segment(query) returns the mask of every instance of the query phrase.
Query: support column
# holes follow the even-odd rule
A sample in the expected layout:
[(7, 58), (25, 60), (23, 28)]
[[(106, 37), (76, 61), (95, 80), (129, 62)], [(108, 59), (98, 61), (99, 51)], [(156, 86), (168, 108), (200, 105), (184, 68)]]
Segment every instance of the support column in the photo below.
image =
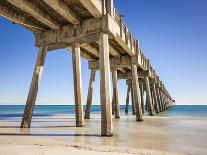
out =
[(145, 113), (144, 102), (144, 91), (143, 84), (140, 84), (140, 89), (141, 101), (142, 113)]
[(167, 105), (166, 99), (166, 95), (164, 93), (164, 108), (166, 111), (166, 103)]
[(155, 107), (156, 102), (155, 104), (155, 98), (152, 86), (150, 85), (151, 94), (152, 100), (152, 108), (154, 113), (154, 109), (156, 112), (156, 105)]
[(119, 101), (118, 86), (118, 82), (117, 73), (117, 69), (113, 69), (112, 71), (112, 75), (113, 87), (114, 105), (115, 118), (120, 118), (120, 112), (119, 105)]
[(168, 100), (168, 97), (166, 95), (166, 101), (165, 108), (167, 111), (169, 102)]
[(41, 46), (39, 50), (39, 51), (36, 62), (35, 68), (33, 74), (32, 81), (30, 87), (29, 93), (28, 95), (26, 104), (23, 117), (21, 124), (21, 128), (26, 128), (30, 127), (33, 111), (37, 95), (39, 87), (40, 87), (40, 83), (43, 70), (43, 68), (46, 56), (47, 48), (47, 46)]
[[(146, 104), (145, 104), (145, 111), (150, 111), (148, 109), (149, 106), (148, 105), (150, 105), (148, 104), (149, 101), (148, 101), (148, 94), (146, 93)], [(145, 91), (146, 92), (146, 91)]]
[(126, 100), (126, 102), (125, 113), (128, 114), (128, 110), (129, 100), (130, 86), (128, 83), (127, 93)]
[(161, 111), (163, 111), (163, 107), (162, 96), (160, 88), (158, 87), (159, 96), (160, 100), (160, 107)]
[(135, 106), (134, 93), (132, 87), (132, 81), (130, 82), (131, 86), (131, 95), (132, 109), (132, 114), (135, 115)]
[(160, 110), (159, 109), (158, 96), (156, 92), (156, 87), (154, 82), (152, 85), (152, 90), (154, 98), (154, 101), (156, 113), (159, 113)]
[(165, 96), (166, 103), (165, 106), (166, 111), (167, 110), (168, 104), (168, 98), (169, 97)]
[(165, 95), (166, 94), (162, 93), (163, 101), (163, 108), (165, 111)]
[(161, 104), (162, 108), (162, 111), (164, 111), (164, 106), (163, 93), (161, 89), (160, 91), (161, 100), (162, 106)]
[(106, 0), (106, 7), (107, 13), (113, 17), (114, 15), (114, 2), (113, 1), (115, 0)]
[(73, 69), (74, 85), (74, 94), (75, 102), (76, 118), (76, 126), (79, 127), (85, 126), (84, 125), (83, 113), (82, 96), (82, 85), (81, 68), (80, 51), (80, 44), (78, 43), (73, 43), (72, 46), (72, 55)]
[(111, 106), (111, 101), (110, 94), (111, 96), (110, 79), (110, 72), (109, 53), (109, 45), (108, 34), (102, 33), (100, 35), (99, 45), (99, 49), (100, 75), (100, 87), (101, 105), (101, 134), (104, 136), (112, 136), (113, 134), (112, 113)]
[(159, 112), (162, 112), (161, 101), (159, 92), (159, 88), (157, 84), (155, 88), (155, 89), (157, 97), (157, 99), (159, 107)]
[(95, 78), (96, 70), (95, 69), (91, 69), (90, 81), (89, 82), (88, 93), (86, 106), (85, 113), (85, 117), (83, 118), (87, 119), (90, 119), (90, 113), (91, 109), (92, 99), (94, 87)]
[(112, 106), (112, 115), (116, 114), (115, 113), (115, 107), (114, 94), (112, 96), (112, 104), (111, 102)]
[(165, 95), (163, 91), (163, 109), (166, 110), (165, 107), (165, 103), (166, 105), (165, 100)]
[(166, 95), (164, 93), (164, 108), (166, 111)]
[(145, 105), (144, 108), (145, 106), (145, 111), (148, 111), (148, 100), (146, 99), (148, 99), (146, 91), (146, 85), (144, 83), (143, 87), (144, 85), (144, 91), (146, 95), (145, 100)]
[(149, 79), (148, 76), (146, 76), (144, 77), (145, 81), (147, 96), (148, 108), (149, 114), (150, 116), (154, 116), (153, 108), (152, 103), (152, 99), (150, 87), (149, 83)]
[(141, 97), (140, 92), (138, 80), (137, 67), (137, 65), (136, 64), (132, 64), (131, 66), (132, 78), (132, 88), (134, 96), (135, 106), (136, 119), (137, 121), (141, 121), (143, 120), (142, 117), (141, 100)]

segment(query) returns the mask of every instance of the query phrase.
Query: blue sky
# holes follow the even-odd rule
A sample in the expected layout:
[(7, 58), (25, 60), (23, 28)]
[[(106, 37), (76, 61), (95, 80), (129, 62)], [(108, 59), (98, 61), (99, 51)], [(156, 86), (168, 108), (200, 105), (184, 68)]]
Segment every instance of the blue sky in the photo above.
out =
[[(121, 1), (115, 0), (115, 4), (118, 11), (122, 14), (124, 14), (124, 18), (130, 30), (136, 38), (140, 40), (144, 53), (151, 61), (154, 68), (175, 100), (177, 104), (207, 104), (207, 40), (207, 0), (133, 0)], [(34, 45), (34, 35), (30, 32), (20, 26), (13, 24), (0, 16), (0, 43), (1, 48), (0, 55), (0, 104), (25, 104), (32, 76), (34, 66), (38, 50)], [(46, 59), (41, 85), (38, 95), (37, 104), (74, 104), (73, 87), (72, 60), (71, 53), (64, 50), (49, 52)], [(82, 59), (83, 95), (85, 105), (88, 83), (90, 75), (90, 71), (86, 60)], [(126, 90), (125, 80), (121, 80), (119, 83), (120, 104), (125, 104)], [(93, 104), (99, 104), (99, 72), (97, 72), (94, 95)]]

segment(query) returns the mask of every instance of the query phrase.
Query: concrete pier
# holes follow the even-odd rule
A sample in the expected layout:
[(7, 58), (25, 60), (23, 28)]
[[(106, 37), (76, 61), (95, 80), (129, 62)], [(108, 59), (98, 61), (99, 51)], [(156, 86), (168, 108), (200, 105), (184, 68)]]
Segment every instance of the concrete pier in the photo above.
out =
[(132, 90), (133, 85), (132, 81), (130, 81), (131, 87), (130, 85), (131, 91), (131, 95), (132, 109), (132, 114), (135, 115), (136, 114), (135, 109), (135, 104), (134, 93), (133, 88)]
[(158, 97), (156, 90), (155, 82), (153, 82), (152, 85), (152, 91), (154, 103), (154, 106), (156, 113), (159, 113), (160, 111), (158, 100), (158, 99), (157, 95)]
[(101, 105), (101, 134), (104, 136), (109, 136), (113, 135), (112, 115), (111, 104), (111, 99), (110, 94), (111, 96), (110, 80), (110, 76), (109, 78), (110, 73), (109, 54), (109, 47), (108, 34), (102, 33), (100, 35), (99, 45), (100, 69), (100, 87)]
[(83, 112), (82, 89), (82, 84), (81, 69), (80, 52), (80, 44), (78, 43), (73, 43), (72, 47), (72, 51), (73, 67), (74, 83), (74, 87), (75, 103), (76, 119), (76, 126), (78, 127), (82, 127), (84, 125)]
[(146, 87), (147, 97), (148, 111), (150, 116), (154, 116), (154, 111), (153, 108), (154, 110), (152, 103), (152, 98), (151, 91), (150, 87), (149, 80), (148, 76), (145, 76), (145, 83)]
[(144, 104), (144, 90), (143, 86), (144, 88), (143, 84), (140, 84), (140, 89), (141, 101), (142, 113), (145, 113)]
[(113, 92), (114, 96), (113, 94), (114, 104), (114, 108), (115, 118), (120, 118), (120, 113), (119, 104), (119, 100), (118, 85), (117, 70), (118, 69), (114, 69), (112, 70), (112, 74), (113, 88)]
[(48, 46), (41, 46), (39, 49), (39, 50), (36, 62), (35, 68), (33, 74), (32, 81), (30, 87), (29, 93), (28, 95), (26, 104), (23, 117), (21, 124), (21, 127), (24, 128), (30, 127), (33, 111), (35, 104), (36, 99), (39, 88), (42, 75), (44, 64), (46, 56)]
[(129, 95), (131, 87), (131, 86), (128, 82), (127, 84), (127, 91), (126, 102), (125, 113), (128, 114), (129, 100)]
[[(65, 49), (72, 53), (74, 85), (75, 110), (76, 118), (76, 127), (84, 126), (84, 119), (90, 119), (90, 110), (92, 102), (93, 93), (96, 70), (100, 70), (100, 88), (101, 122), (101, 135), (106, 136), (113, 136), (112, 105), (114, 110), (115, 118), (120, 118), (118, 80), (124, 80), (128, 81), (126, 104), (125, 112), (128, 113), (129, 98), (131, 90), (132, 112), (135, 116), (137, 121), (143, 121), (142, 116), (144, 112), (144, 91), (146, 91), (147, 97), (147, 109), (150, 115), (154, 115), (154, 109), (159, 113), (173, 106), (175, 102), (170, 95), (165, 86), (151, 65), (149, 59), (146, 58), (138, 40), (133, 35), (128, 28), (123, 18), (118, 12), (114, 6), (113, 0), (81, 0), (69, 1), (61, 0), (57, 1), (45, 0), (0, 0), (0, 16), (1, 16), (31, 31), (35, 37), (35, 46), (39, 48), (39, 51), (26, 104), (21, 126), (25, 128), (30, 127), (34, 107), (39, 87), (45, 59), (47, 51), (54, 51), (58, 49)], [(85, 116), (83, 115), (82, 80), (85, 82), (81, 77), (81, 58), (88, 60), (88, 66), (91, 71), (91, 75), (88, 88), (88, 93), (86, 105)], [(113, 104), (111, 98), (111, 91), (110, 74), (112, 72)]]
[(131, 68), (132, 70), (132, 87), (134, 99), (135, 108), (136, 118), (137, 121), (142, 121), (142, 113), (141, 102), (141, 98), (139, 86), (138, 80), (137, 67), (136, 65), (132, 64)]
[(90, 119), (90, 115), (92, 100), (93, 92), (94, 88), (94, 84), (95, 80), (96, 70), (94, 69), (92, 69), (91, 72), (89, 84), (88, 89), (87, 103), (86, 104), (85, 114), (84, 118), (86, 119)]

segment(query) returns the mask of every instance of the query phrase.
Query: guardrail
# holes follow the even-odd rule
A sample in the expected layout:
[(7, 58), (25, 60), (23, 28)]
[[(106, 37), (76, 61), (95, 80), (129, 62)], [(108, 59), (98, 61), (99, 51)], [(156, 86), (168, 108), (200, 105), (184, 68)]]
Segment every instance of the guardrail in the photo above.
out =
[[(120, 29), (118, 33), (120, 37), (127, 45), (132, 51), (138, 54), (138, 59), (140, 67), (144, 69), (149, 71), (150, 77), (151, 77), (157, 80), (157, 76), (155, 71), (150, 64), (149, 59), (146, 58), (143, 53), (139, 46), (135, 45), (138, 43), (137, 41), (130, 32), (125, 23), (122, 17), (114, 7), (114, 19), (117, 24), (119, 28)], [(172, 99), (165, 87), (163, 85), (163, 91), (169, 99)], [(137, 46), (140, 49), (136, 49)]]
[(146, 70), (147, 70), (147, 59), (144, 55), (140, 48), (139, 47), (138, 45), (138, 47), (139, 49), (136, 49), (137, 40), (133, 37), (132, 32), (131, 34), (125, 23), (122, 17), (115, 8), (114, 10), (114, 19), (117, 24), (119, 27), (120, 31), (119, 35), (120, 37), (127, 45), (133, 52), (137, 52), (138, 56), (139, 56), (140, 62), (139, 62), (141, 67)]

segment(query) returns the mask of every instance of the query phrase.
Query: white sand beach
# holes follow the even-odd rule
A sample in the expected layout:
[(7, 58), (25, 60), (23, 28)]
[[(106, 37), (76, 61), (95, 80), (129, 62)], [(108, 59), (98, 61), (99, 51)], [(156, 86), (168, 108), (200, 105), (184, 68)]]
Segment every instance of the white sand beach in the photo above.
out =
[(206, 141), (207, 137), (207, 120), (203, 118), (158, 117), (152, 117), (144, 116), (144, 122), (136, 122), (134, 116), (122, 116), (121, 119), (114, 119), (114, 137), (100, 137), (100, 117), (95, 115), (89, 120), (85, 120), (85, 127), (75, 127), (75, 120), (73, 115), (62, 115), (60, 116), (34, 117), (31, 129), (29, 130), (21, 130), (19, 127), (21, 119), (15, 120), (5, 120), (0, 122), (0, 155), (38, 155), (49, 154), (53, 155), (60, 154), (68, 154), (72, 155), (87, 154), (94, 155), (111, 154), (115, 155), (121, 154), (160, 155), (182, 154), (203, 155), (207, 154), (207, 145)]

